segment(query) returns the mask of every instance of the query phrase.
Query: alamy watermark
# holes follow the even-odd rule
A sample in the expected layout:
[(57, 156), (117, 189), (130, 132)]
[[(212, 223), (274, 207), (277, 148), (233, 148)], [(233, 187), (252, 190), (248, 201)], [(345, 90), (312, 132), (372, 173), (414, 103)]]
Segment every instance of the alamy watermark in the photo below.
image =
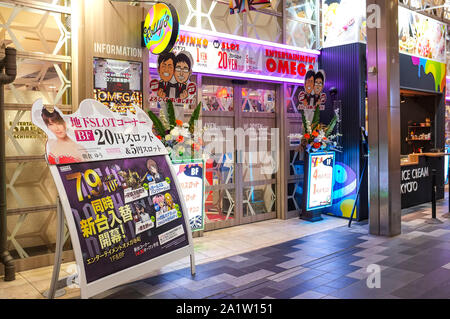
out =
[(367, 15), (366, 22), (367, 28), (372, 29), (377, 28), (381, 28), (381, 9), (379, 5), (373, 4), (371, 4), (367, 6), (366, 11)]
[(366, 272), (370, 274), (369, 275), (366, 281), (366, 284), (369, 289), (373, 289), (375, 288), (380, 289), (381, 287), (381, 267), (376, 264), (372, 264), (367, 266)]

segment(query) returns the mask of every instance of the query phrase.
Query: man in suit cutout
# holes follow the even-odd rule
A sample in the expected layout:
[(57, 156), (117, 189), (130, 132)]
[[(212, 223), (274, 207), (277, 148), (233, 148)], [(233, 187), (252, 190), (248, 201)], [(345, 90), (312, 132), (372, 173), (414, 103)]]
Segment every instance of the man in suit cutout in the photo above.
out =
[(163, 98), (170, 98), (170, 90), (174, 85), (170, 82), (174, 74), (175, 64), (176, 58), (173, 53), (169, 52), (169, 53), (159, 55), (158, 60), (158, 72), (160, 76), (160, 79), (157, 93), (158, 97)]
[(181, 51), (176, 57), (174, 78), (177, 82), (175, 85), (175, 98), (187, 99), (188, 95), (187, 88), (187, 83), (192, 73), (192, 65), (191, 60), (188, 55)]

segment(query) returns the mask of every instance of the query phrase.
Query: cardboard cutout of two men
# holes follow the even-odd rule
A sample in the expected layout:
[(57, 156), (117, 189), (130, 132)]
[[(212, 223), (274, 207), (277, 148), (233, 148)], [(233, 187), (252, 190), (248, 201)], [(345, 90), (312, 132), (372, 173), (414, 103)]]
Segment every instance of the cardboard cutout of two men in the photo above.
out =
[(327, 97), (323, 90), (325, 82), (325, 72), (322, 70), (316, 71), (311, 70), (306, 73), (305, 77), (304, 90), (301, 91), (298, 96), (299, 103), (298, 110), (314, 110), (318, 105), (320, 108), (320, 110), (324, 110)]
[(182, 51), (177, 54), (171, 52), (160, 54), (158, 57), (157, 68), (160, 78), (158, 82), (151, 85), (156, 96), (157, 101), (161, 104), (161, 108), (167, 117), (167, 106), (165, 102), (169, 99), (173, 100), (176, 118), (183, 118), (183, 110), (184, 104), (192, 104), (196, 91), (196, 84), (190, 82), (190, 76), (192, 75), (193, 63), (193, 59), (190, 53), (186, 51)]
[(312, 121), (315, 108), (319, 105), (320, 111), (324, 110), (327, 98), (326, 93), (322, 92), (325, 84), (325, 71), (321, 70), (316, 72), (311, 70), (306, 73), (304, 81), (304, 90), (301, 90), (298, 95), (298, 101), (299, 103), (297, 107), (298, 111), (304, 110), (305, 116), (308, 121)]
[(187, 51), (182, 51), (175, 55), (174, 53), (170, 52), (159, 55), (158, 60), (158, 71), (160, 78), (157, 92), (157, 96), (164, 99), (165, 98), (186, 99), (189, 95), (187, 88), (192, 71), (193, 61), (191, 56)]

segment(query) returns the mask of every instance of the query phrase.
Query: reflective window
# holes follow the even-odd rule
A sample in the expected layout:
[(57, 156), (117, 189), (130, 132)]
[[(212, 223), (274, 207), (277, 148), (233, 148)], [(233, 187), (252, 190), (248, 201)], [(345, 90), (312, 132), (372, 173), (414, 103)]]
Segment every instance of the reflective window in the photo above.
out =
[(312, 20), (316, 19), (316, 7), (317, 3), (316, 0), (286, 0), (287, 16), (291, 19), (299, 19)]
[(276, 196), (275, 185), (271, 184), (266, 185), (255, 186), (244, 188), (243, 211), (243, 216), (245, 217), (258, 215), (263, 214), (270, 213), (276, 210)]
[(242, 110), (245, 112), (258, 112), (275, 113), (275, 90), (258, 89), (246, 88), (242, 88)]
[(220, 190), (213, 190), (205, 192), (205, 217), (206, 215), (205, 223), (210, 223), (233, 220), (235, 217), (235, 193), (234, 189), (222, 189)]
[(233, 102), (233, 88), (228, 86), (208, 85), (202, 85), (202, 96), (203, 110), (208, 111), (234, 111)]

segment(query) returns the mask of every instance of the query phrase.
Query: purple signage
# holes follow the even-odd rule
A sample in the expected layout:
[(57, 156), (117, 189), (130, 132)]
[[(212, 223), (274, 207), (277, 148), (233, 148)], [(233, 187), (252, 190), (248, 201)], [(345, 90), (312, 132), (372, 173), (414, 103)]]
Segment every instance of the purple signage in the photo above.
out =
[[(292, 46), (237, 36), (202, 30), (197, 30), (182, 25), (179, 35), (172, 52), (177, 53), (184, 51), (189, 53), (193, 58), (194, 62), (193, 72), (234, 77), (251, 78), (263, 80), (296, 83), (303, 83), (303, 78), (309, 70), (317, 69), (319, 52), (315, 50), (300, 49)], [(158, 68), (157, 56), (151, 56), (149, 64), (153, 67)]]
[(75, 222), (86, 274), (87, 284), (133, 266), (189, 245), (188, 237), (182, 207), (170, 169), (164, 156), (146, 157), (61, 165), (57, 167), (65, 189)]

